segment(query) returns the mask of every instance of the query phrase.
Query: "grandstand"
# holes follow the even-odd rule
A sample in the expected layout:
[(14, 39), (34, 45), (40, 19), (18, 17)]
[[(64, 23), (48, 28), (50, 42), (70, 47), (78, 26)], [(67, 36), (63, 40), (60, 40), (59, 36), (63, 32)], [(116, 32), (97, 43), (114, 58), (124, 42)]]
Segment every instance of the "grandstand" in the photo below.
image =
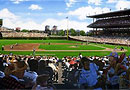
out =
[(43, 37), (47, 37), (47, 34), (42, 32), (42, 33), (39, 31), (35, 32), (31, 31), (33, 32), (17, 32), (13, 29), (10, 29), (5, 27), (0, 27), (0, 37), (5, 38), (36, 38)]
[(129, 46), (130, 44), (130, 37), (129, 39), (130, 33), (130, 9), (126, 9), (128, 10), (123, 10), (112, 12), (101, 14), (94, 15), (90, 16), (86, 16), (89, 18), (93, 18), (93, 23), (92, 23), (86, 27), (93, 28), (92, 33), (93, 33), (93, 37), (83, 36), (84, 37), (80, 36), (70, 36), (70, 39), (78, 40), (86, 42), (87, 41), (92, 42), (103, 43), (114, 44), (121, 45), (125, 45)]
[(123, 10), (112, 12), (101, 14), (89, 16), (86, 17), (91, 18), (93, 18), (93, 21), (96, 21), (87, 26), (90, 28), (94, 28), (92, 29), (96, 32), (95, 35), (98, 35), (98, 30), (103, 30), (103, 31), (102, 35), (107, 36), (120, 36), (124, 37), (124, 36), (126, 37), (130, 35), (130, 31), (129, 33), (130, 27), (130, 17), (129, 19), (130, 15), (130, 9), (125, 9), (127, 10)]
[(7, 37), (10, 38), (16, 37), (14, 38), (18, 37), (22, 38), (27, 37), (31, 38), (32, 37), (47, 37), (47, 34), (43, 33), (39, 33), (27, 32), (14, 32), (6, 33), (8, 32), (3, 32), (2, 34), (3, 38)]

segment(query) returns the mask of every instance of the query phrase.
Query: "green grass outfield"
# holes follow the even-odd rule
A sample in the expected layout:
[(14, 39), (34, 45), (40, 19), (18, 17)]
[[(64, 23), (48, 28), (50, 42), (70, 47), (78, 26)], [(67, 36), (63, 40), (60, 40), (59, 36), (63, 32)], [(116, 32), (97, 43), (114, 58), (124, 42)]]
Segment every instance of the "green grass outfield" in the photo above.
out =
[[(1, 46), (4, 45), (9, 45), (19, 43), (50, 43), (48, 42), (53, 43), (82, 43), (78, 41), (59, 40), (0, 40), (0, 53), (7, 54), (12, 53), (18, 55), (32, 55), (32, 51), (1, 51)], [(37, 50), (36, 55), (40, 55), (55, 56), (59, 56), (57, 57), (61, 58), (65, 56), (78, 56), (80, 52), (81, 53), (82, 53), (83, 56), (101, 56), (108, 55), (112, 52), (108, 51), (91, 51), (83, 52), (85, 51), (79, 52), (80, 51), (70, 52), (51, 52), (45, 51), (47, 52), (42, 51), (38, 51)], [(102, 46), (110, 48), (115, 48), (117, 46), (119, 49), (121, 46), (116, 45), (100, 44), (91, 43), (91, 45), (88, 45), (88, 48), (87, 46), (83, 47), (85, 45), (79, 46), (79, 48), (78, 49), (74, 48), (70, 48), (69, 50), (83, 50), (81, 49), (90, 50), (100, 50), (104, 49), (99, 47), (93, 46), (92, 45)], [(47, 50), (58, 50), (60, 49), (67, 50), (66, 46), (63, 48), (59, 48), (58, 44), (57, 46), (51, 45), (53, 46), (49, 45), (51, 46), (47, 46), (45, 47), (49, 49)], [(128, 55), (130, 54), (130, 48), (126, 46), (122, 46), (127, 50), (129, 50), (125, 53)], [(45, 48), (44, 46), (40, 46), (39, 48)], [(62, 47), (65, 45), (60, 45), (60, 47)], [(68, 48), (68, 45), (67, 46)]]
[[(102, 50), (106, 48), (104, 48), (98, 47), (90, 45), (40, 45), (39, 49), (52, 50)], [(74, 46), (74, 47), (73, 48), (73, 46)]]

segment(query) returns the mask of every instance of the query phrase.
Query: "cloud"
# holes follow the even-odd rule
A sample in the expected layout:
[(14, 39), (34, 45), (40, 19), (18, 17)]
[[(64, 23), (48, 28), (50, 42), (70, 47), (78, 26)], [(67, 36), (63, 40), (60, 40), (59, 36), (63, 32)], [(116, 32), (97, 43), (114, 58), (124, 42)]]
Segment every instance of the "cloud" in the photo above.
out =
[[(58, 29), (62, 29), (66, 30), (67, 28), (67, 20), (65, 19), (59, 20), (53, 19), (49, 18), (51, 19), (46, 19), (42, 24), (42, 26), (48, 25), (52, 26), (51, 27), (55, 25), (58, 26)], [(69, 30), (71, 28), (73, 28), (77, 30), (83, 30), (88, 31), (88, 28), (87, 27), (88, 23), (84, 22), (80, 22), (69, 20), (68, 22), (68, 26)]]
[(120, 0), (108, 0), (107, 3), (115, 3)]
[(19, 4), (21, 2), (28, 1), (30, 0), (9, 0), (11, 1), (15, 4)]
[(101, 5), (102, 1), (103, 0), (88, 0), (88, 4), (90, 4)]
[(66, 4), (68, 8), (71, 7), (72, 7), (72, 5), (78, 0), (68, 0), (68, 2)]
[(124, 0), (119, 0), (116, 4), (116, 6), (115, 6), (117, 10), (123, 9), (122, 10), (126, 8), (129, 8), (130, 4), (130, 1)]
[(29, 9), (34, 10), (41, 10), (43, 8), (39, 6), (40, 5), (32, 4), (29, 8)]
[[(54, 25), (58, 26), (58, 29), (63, 29), (63, 30), (67, 29), (67, 21), (66, 19), (58, 20), (51, 18), (49, 18), (45, 20), (41, 23), (40, 24), (35, 22), (34, 20), (28, 20), (26, 19), (28, 18), (24, 19), (21, 17), (16, 15), (11, 12), (6, 8), (1, 10), (0, 11), (0, 18), (4, 19), (3, 20), (3, 26), (5, 27), (12, 28), (16, 29), (14, 28), (19, 27), (22, 29), (24, 29), (35, 30), (33, 29), (38, 30), (43, 30), (45, 29), (45, 25), (50, 25), (52, 27)], [(77, 30), (77, 29), (79, 30), (83, 30), (88, 31), (87, 27), (85, 27), (89, 24), (86, 22), (81, 22), (69, 20), (68, 26), (70, 27), (68, 28), (73, 28)]]
[(0, 13), (0, 18), (4, 18), (2, 19), (8, 18), (12, 20), (15, 20), (19, 18), (19, 17), (14, 14), (11, 12), (6, 8), (5, 8), (1, 10)]
[(42, 25), (40, 24), (38, 24), (32, 20), (28, 21), (25, 22), (23, 21), (19, 21), (15, 24), (17, 27), (21, 27), (23, 29), (36, 30), (43, 30), (44, 29)]
[(118, 10), (122, 9), (120, 10), (122, 10), (126, 8), (129, 8), (130, 4), (130, 1), (128, 0), (108, 0), (107, 3), (115, 3), (115, 8)]
[(39, 29), (40, 30), (42, 26), (41, 25), (36, 23), (32, 20), (29, 20), (25, 19), (26, 20), (23, 19), (19, 16), (18, 16), (11, 12), (6, 8), (5, 8), (1, 10), (0, 11), (0, 18), (3, 19), (3, 26), (5, 27), (12, 28), (16, 29), (14, 28), (19, 27), (29, 29)]
[(20, 17), (16, 15), (11, 12), (6, 8), (5, 8), (1, 10), (0, 11), (0, 18), (3, 19), (3, 26), (10, 28), (14, 28), (15, 26), (15, 22), (16, 24), (17, 20), (19, 20)]
[(109, 8), (105, 8), (97, 7), (94, 8), (90, 6), (86, 6), (88, 7), (81, 7), (73, 11), (69, 11), (68, 14), (68, 15), (79, 16), (77, 17), (81, 20), (85, 20), (86, 18), (86, 16), (98, 14), (109, 12), (111, 10)]
[(57, 13), (58, 16), (62, 16), (64, 14), (62, 13)]

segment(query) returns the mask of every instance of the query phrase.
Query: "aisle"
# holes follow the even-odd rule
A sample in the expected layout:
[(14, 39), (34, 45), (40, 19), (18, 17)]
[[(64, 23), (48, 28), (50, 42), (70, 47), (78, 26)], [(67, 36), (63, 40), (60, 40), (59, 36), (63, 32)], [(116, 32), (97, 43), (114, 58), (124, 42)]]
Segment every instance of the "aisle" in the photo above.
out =
[(63, 84), (63, 83), (62, 80), (63, 82), (62, 73), (63, 73), (62, 70), (62, 63), (60, 61), (59, 64), (58, 69), (59, 67), (58, 72), (58, 84)]
[(58, 83), (54, 83), (54, 84), (57, 90), (58, 89), (62, 90), (71, 89), (77, 89), (77, 87), (75, 87), (71, 84), (73, 83), (66, 83), (68, 82), (64, 83), (63, 84), (64, 78), (62, 78), (62, 72), (63, 74), (62, 67), (62, 62), (59, 62), (59, 66), (57, 67), (59, 67), (58, 72)]

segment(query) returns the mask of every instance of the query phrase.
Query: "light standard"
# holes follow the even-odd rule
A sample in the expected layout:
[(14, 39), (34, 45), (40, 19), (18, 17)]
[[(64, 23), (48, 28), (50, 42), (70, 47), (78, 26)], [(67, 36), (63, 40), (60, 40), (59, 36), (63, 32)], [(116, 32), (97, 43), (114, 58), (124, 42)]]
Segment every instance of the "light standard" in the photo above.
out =
[(68, 39), (68, 16), (66, 17), (67, 23), (67, 41)]

